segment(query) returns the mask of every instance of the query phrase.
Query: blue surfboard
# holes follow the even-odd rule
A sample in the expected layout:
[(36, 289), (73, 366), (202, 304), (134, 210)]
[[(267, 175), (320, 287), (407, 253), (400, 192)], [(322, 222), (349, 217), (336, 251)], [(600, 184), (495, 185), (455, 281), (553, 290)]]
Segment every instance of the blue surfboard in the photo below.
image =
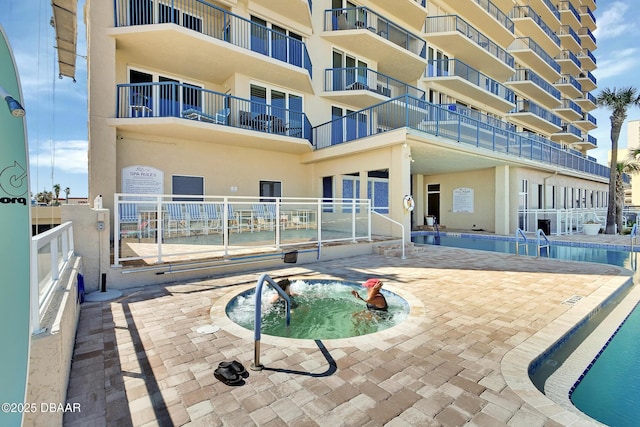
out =
[(3, 406), (0, 412), (0, 426), (21, 426), (23, 407), (17, 406), (26, 402), (26, 394), (30, 341), (30, 254), (31, 226), (28, 157), (24, 112), (15, 109), (17, 102), (23, 105), (21, 89), (12, 51), (3, 28), (0, 25), (0, 95), (0, 140), (0, 339), (3, 344), (0, 353), (0, 402)]

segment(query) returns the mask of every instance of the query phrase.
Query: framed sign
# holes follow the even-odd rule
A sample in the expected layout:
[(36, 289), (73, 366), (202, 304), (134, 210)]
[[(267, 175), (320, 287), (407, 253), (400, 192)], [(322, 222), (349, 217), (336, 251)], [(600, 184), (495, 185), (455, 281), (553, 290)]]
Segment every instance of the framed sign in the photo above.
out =
[(460, 213), (474, 213), (474, 190), (470, 188), (457, 188), (453, 190), (453, 204), (452, 208), (453, 212)]
[(131, 166), (122, 169), (122, 193), (141, 194), (164, 194), (164, 172), (152, 167), (139, 165), (137, 166)]

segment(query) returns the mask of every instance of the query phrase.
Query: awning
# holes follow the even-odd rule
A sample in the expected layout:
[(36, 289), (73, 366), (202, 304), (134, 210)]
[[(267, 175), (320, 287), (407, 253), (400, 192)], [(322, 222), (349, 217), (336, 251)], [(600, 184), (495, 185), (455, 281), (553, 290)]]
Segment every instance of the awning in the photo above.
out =
[(77, 0), (51, 0), (53, 12), (53, 23), (56, 33), (56, 46), (58, 54), (59, 75), (69, 77), (75, 80), (77, 36)]

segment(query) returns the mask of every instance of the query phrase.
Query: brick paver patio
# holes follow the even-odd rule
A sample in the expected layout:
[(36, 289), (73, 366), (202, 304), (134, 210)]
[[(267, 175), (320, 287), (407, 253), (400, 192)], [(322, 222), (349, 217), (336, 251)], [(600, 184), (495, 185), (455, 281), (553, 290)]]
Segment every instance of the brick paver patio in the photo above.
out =
[[(630, 278), (630, 271), (613, 266), (552, 260), (430, 246), (422, 252), (410, 253), (405, 260), (393, 256), (369, 255), (265, 271), (275, 278), (337, 278), (359, 282), (371, 277), (384, 277), (386, 288), (404, 296), (412, 307), (409, 319), (402, 324), (377, 334), (342, 340), (289, 340), (263, 336), (260, 354), (265, 370), (250, 372), (243, 385), (230, 387), (214, 378), (213, 371), (220, 361), (238, 359), (248, 368), (254, 359), (253, 335), (225, 318), (222, 307), (231, 296), (254, 285), (264, 271), (128, 290), (116, 301), (82, 304), (67, 401), (81, 403), (81, 412), (65, 414), (64, 426), (321, 426), (461, 426), (522, 426), (587, 425), (589, 421), (554, 404), (532, 387), (526, 375), (527, 358), (536, 356), (574, 324), (565, 320), (595, 305)], [(221, 328), (214, 333), (200, 333), (197, 328), (213, 324)], [(574, 295), (585, 297), (574, 306), (562, 303)]]

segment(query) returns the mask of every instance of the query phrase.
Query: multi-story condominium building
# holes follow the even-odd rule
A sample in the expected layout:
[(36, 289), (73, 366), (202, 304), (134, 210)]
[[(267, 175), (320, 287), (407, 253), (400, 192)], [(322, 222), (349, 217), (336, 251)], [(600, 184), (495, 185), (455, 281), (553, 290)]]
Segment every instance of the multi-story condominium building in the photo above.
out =
[[(235, 195), (269, 197), (370, 198), (373, 206), (406, 226), (421, 225), (429, 215), (450, 228), (465, 229), (478, 228), (503, 234), (535, 229), (524, 210), (539, 208), (592, 208), (606, 206), (608, 169), (587, 154), (597, 143), (588, 133), (597, 126), (594, 118), (596, 79), (594, 0), (277, 0), (86, 0), (89, 63), (89, 200), (102, 193), (105, 207), (113, 208), (114, 194), (131, 192), (124, 173), (135, 167), (162, 173), (158, 191), (167, 194)], [(402, 202), (411, 193), (416, 207), (410, 214)]]

